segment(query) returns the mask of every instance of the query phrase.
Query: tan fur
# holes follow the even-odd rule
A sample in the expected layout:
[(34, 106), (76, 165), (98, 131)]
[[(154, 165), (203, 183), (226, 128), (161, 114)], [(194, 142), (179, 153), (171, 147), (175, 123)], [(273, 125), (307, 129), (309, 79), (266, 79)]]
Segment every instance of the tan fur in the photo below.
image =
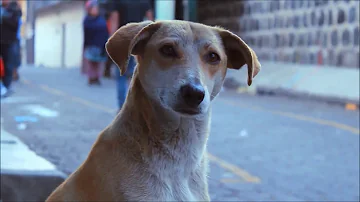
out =
[[(121, 70), (122, 75), (126, 71), (127, 61), (131, 53), (136, 56), (138, 64), (133, 76), (128, 96), (123, 108), (113, 122), (100, 134), (87, 159), (74, 173), (51, 194), (46, 201), (197, 201), (210, 201), (208, 190), (207, 177), (208, 165), (206, 153), (206, 145), (210, 130), (211, 109), (210, 104), (219, 92), (223, 83), (227, 67), (238, 69), (246, 63), (248, 67), (248, 83), (251, 84), (252, 78), (260, 71), (260, 64), (253, 50), (246, 45), (239, 37), (221, 28), (183, 21), (163, 21), (153, 22), (148, 21), (140, 23), (131, 23), (122, 27), (108, 40), (106, 47), (108, 54)], [(199, 106), (200, 113), (195, 115), (185, 115), (174, 111), (179, 101), (179, 89), (181, 85), (194, 79), (198, 80), (204, 88), (206, 93), (203, 101)], [(162, 43), (174, 44), (179, 56), (176, 60), (162, 57), (158, 50)], [(217, 52), (222, 60), (217, 64), (209, 64), (204, 57), (209, 50)]]

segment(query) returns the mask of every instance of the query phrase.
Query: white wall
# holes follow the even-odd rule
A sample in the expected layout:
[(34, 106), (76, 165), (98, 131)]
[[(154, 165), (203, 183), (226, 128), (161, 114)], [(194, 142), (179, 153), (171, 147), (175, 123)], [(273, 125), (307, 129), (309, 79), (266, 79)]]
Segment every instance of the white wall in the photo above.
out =
[(66, 39), (65, 48), (66, 46), (65, 53), (65, 66), (68, 67), (80, 67), (82, 59), (83, 43), (83, 34), (82, 21), (82, 17), (80, 22), (76, 21), (72, 22), (68, 22), (66, 25), (66, 30), (67, 30), (66, 35)]
[(65, 23), (65, 49), (64, 62), (66, 68), (75, 67), (80, 67), (81, 63), (83, 36), (82, 23), (85, 13), (83, 4), (79, 1), (75, 1), (68, 5), (64, 5), (58, 8), (47, 11), (44, 11), (38, 15), (35, 24), (35, 65), (42, 65), (53, 68), (58, 68), (62, 66), (63, 28), (62, 28)]
[(35, 65), (44, 65), (48, 67), (57, 67), (61, 62), (60, 54), (61, 50), (61, 34), (59, 26), (54, 25), (53, 21), (54, 16), (42, 16), (37, 18), (35, 22), (35, 40), (34, 44), (35, 60)]

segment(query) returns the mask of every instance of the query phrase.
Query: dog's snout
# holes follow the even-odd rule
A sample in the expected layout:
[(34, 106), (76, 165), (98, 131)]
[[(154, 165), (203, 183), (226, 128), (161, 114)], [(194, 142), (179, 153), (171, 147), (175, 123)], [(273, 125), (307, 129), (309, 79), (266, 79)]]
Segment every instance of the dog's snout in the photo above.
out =
[(181, 91), (181, 95), (187, 105), (191, 107), (197, 107), (203, 100), (205, 96), (205, 91), (203, 87), (199, 84), (185, 84), (187, 85), (183, 85), (180, 90)]

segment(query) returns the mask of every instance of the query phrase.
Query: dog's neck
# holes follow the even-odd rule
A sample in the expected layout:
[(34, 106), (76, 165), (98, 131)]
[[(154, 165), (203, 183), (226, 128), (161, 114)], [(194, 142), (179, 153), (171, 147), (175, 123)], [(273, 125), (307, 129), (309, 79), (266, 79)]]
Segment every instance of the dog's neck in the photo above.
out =
[(155, 167), (161, 168), (161, 163), (169, 165), (180, 166), (179, 170), (184, 170), (183, 167), (191, 168), (197, 165), (203, 160), (203, 156), (206, 149), (206, 144), (209, 132), (211, 108), (207, 113), (200, 116), (192, 117), (184, 117), (170, 110), (166, 109), (156, 102), (150, 99), (145, 92), (136, 73), (135, 72), (126, 101), (119, 115), (114, 123), (119, 130), (123, 130), (126, 128), (127, 133), (135, 140), (143, 158), (148, 164), (156, 163)]

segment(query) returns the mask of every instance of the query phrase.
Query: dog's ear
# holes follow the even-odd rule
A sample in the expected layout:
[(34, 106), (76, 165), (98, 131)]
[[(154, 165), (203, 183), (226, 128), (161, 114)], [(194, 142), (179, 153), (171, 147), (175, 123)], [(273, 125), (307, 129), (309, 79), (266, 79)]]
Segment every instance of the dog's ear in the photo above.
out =
[(160, 27), (160, 23), (156, 23), (151, 21), (144, 21), (139, 23), (129, 23), (124, 26), (120, 27), (108, 40), (105, 46), (107, 52), (110, 57), (114, 62), (120, 69), (121, 76), (125, 73), (127, 68), (129, 58), (131, 54), (135, 55), (139, 54), (146, 42), (156, 30)]
[(239, 37), (231, 32), (219, 27), (215, 27), (215, 28), (222, 40), (226, 53), (228, 60), (227, 67), (234, 69), (240, 69), (246, 63), (248, 67), (248, 83), (249, 87), (252, 83), (252, 80), (258, 73), (260, 71), (261, 65), (254, 51)]

